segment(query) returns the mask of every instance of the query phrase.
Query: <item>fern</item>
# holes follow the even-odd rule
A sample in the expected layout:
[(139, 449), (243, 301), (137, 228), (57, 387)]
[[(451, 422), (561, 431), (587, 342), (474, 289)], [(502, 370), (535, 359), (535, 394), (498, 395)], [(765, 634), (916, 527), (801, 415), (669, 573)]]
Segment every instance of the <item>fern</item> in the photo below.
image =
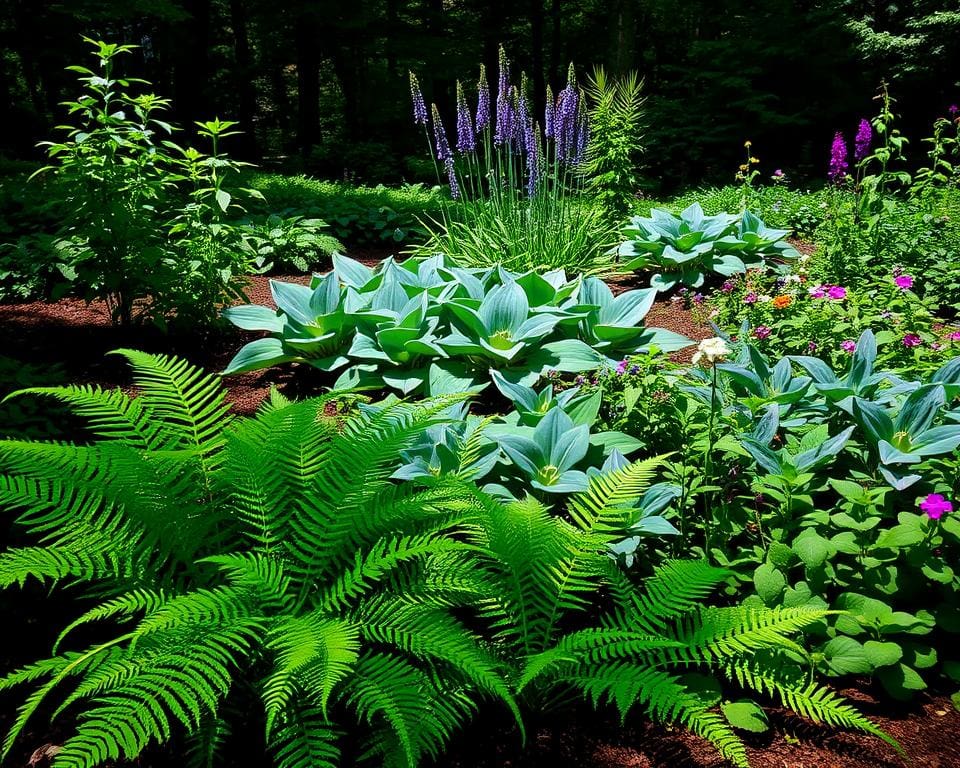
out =
[[(85, 387), (44, 388), (32, 394), (56, 398), (90, 421), (97, 440), (88, 446), (0, 441), (0, 502), (21, 513), (17, 521), (43, 544), (0, 554), (0, 583), (21, 585), (29, 578), (84, 587), (98, 599), (66, 622), (51, 657), (10, 674), (0, 687), (32, 686), (3, 746), (7, 752), (39, 707), (50, 700), (57, 718), (69, 709), (78, 713), (75, 733), (64, 741), (53, 765), (81, 768), (138, 756), (148, 744), (186, 736), (191, 764), (211, 766), (229, 733), (227, 701), (254, 695), (275, 763), (290, 768), (337, 764), (339, 737), (346, 728), (368, 725), (367, 753), (373, 761), (412, 768), (423, 756), (435, 756), (483, 698), (501, 700), (520, 717), (499, 661), (457, 617), (456, 610), (475, 605), (490, 583), (475, 544), (465, 540), (480, 500), (457, 478), (399, 485), (389, 479), (399, 450), (419, 439), (456, 400), (445, 398), (414, 404), (394, 403), (333, 420), (323, 415), (327, 397), (295, 404), (277, 396), (253, 419), (231, 419), (217, 381), (179, 359), (124, 350), (140, 392), (136, 398)], [(95, 622), (107, 641), (79, 651), (70, 647), (78, 628)]]

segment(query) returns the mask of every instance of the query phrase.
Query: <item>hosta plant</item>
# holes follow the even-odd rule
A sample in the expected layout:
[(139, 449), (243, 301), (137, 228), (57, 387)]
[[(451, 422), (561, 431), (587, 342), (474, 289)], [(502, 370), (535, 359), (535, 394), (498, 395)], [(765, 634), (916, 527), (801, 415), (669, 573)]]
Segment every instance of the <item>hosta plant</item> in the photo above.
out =
[(634, 217), (623, 231), (628, 239), (619, 247), (619, 256), (624, 260), (623, 269), (630, 271), (642, 270), (652, 272), (650, 285), (660, 291), (667, 291), (678, 285), (699, 288), (712, 273), (727, 276), (745, 272), (750, 268), (768, 265), (779, 266), (799, 256), (798, 252), (784, 240), (791, 233), (787, 230), (768, 228), (759, 218), (747, 211), (739, 216), (723, 213), (707, 217), (698, 203), (694, 203), (678, 215), (659, 209), (652, 210), (649, 217)]
[(332, 402), (323, 398), (292, 404), (275, 397), (256, 418), (232, 420), (217, 380), (178, 360), (125, 350), (133, 367), (138, 397), (87, 386), (34, 389), (33, 394), (54, 398), (88, 419), (97, 439), (89, 444), (0, 441), (0, 498), (37, 545), (9, 549), (0, 556), (0, 584), (6, 587), (35, 579), (51, 588), (69, 586), (78, 600), (49, 656), (5, 675), (0, 690), (28, 684), (33, 689), (17, 711), (3, 747), (6, 754), (39, 710), (80, 714), (52, 763), (64, 768), (135, 759), (150, 743), (184, 739), (198, 766), (213, 761), (234, 716), (243, 728), (259, 727), (276, 766), (306, 768), (337, 765), (344, 726), (361, 736), (360, 750), (376, 765), (415, 766), (423, 757), (438, 758), (444, 742), (486, 696), (515, 707), (500, 664), (457, 616), (457, 607), (473, 603), (486, 580), (483, 563), (463, 533), (481, 505), (473, 491), (454, 478), (397, 484), (388, 479), (398, 454), (438, 421), (451, 400), (393, 404), (340, 418), (325, 416)]
[(336, 254), (333, 271), (314, 277), (310, 287), (271, 280), (271, 288), (277, 309), (254, 305), (228, 308), (223, 315), (241, 329), (270, 333), (239, 350), (224, 372), (237, 373), (294, 361), (339, 374), (335, 387), (386, 386), (403, 393), (465, 391), (486, 386), (491, 369), (501, 371), (508, 380), (530, 386), (546, 371), (580, 372), (615, 363), (617, 358), (656, 347), (667, 352), (684, 347), (690, 340), (666, 330), (645, 328), (642, 323), (654, 299), (654, 291), (630, 291), (615, 298), (598, 278), (570, 279), (561, 271), (513, 273), (499, 266), (475, 271), (456, 267), (441, 256), (395, 262), (391, 257), (373, 269)]

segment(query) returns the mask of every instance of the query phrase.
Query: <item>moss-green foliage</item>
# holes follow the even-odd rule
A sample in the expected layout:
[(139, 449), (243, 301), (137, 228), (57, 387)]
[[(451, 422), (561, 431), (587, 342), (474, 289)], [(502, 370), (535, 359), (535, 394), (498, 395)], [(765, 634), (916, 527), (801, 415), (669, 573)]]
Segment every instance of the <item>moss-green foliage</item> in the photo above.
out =
[[(57, 400), (88, 420), (97, 441), (87, 444), (0, 441), (0, 504), (20, 512), (18, 522), (41, 543), (0, 554), (0, 587), (36, 580), (55, 586), (70, 584), (87, 596), (61, 632), (51, 655), (5, 676), (0, 690), (29, 683), (34, 689), (19, 708), (3, 747), (6, 754), (42, 703), (80, 715), (52, 764), (57, 768), (81, 768), (138, 756), (149, 744), (186, 735), (188, 765), (210, 765), (230, 732), (229, 711), (264, 728), (267, 747), (280, 768), (337, 766), (344, 729), (362, 731), (361, 754), (376, 765), (409, 766), (440, 757), (445, 742), (483, 699), (494, 699), (520, 716), (519, 702), (535, 705), (575, 688), (595, 703), (611, 700), (624, 716), (636, 704), (659, 720), (677, 722), (710, 740), (736, 765), (746, 765), (745, 749), (724, 719), (689, 690), (679, 675), (696, 667), (777, 699), (814, 720), (880, 734), (870, 722), (792, 667), (803, 651), (790, 637), (826, 614), (816, 608), (704, 607), (705, 598), (730, 572), (693, 561), (666, 564), (639, 590), (607, 554), (633, 514), (629, 505), (647, 488), (660, 459), (648, 459), (593, 478), (587, 491), (571, 498), (563, 518), (532, 498), (506, 504), (455, 477), (401, 483), (390, 481), (400, 453), (423, 434), (457, 398), (391, 404), (333, 415), (331, 396), (293, 404), (275, 394), (254, 419), (232, 419), (217, 381), (183, 361), (123, 349), (134, 370), (137, 398), (84, 385), (27, 390)], [(93, 645), (79, 642), (87, 625), (99, 625)]]
[(322, 219), (330, 225), (333, 236), (352, 246), (367, 246), (379, 244), (398, 246), (421, 241), (425, 234), (419, 223), (420, 218), (439, 216), (441, 201), (440, 192), (418, 184), (392, 188), (381, 185), (370, 187), (320, 180), (304, 176), (286, 176), (278, 174), (252, 173), (246, 181), (247, 185), (262, 192), (273, 211), (285, 210)]

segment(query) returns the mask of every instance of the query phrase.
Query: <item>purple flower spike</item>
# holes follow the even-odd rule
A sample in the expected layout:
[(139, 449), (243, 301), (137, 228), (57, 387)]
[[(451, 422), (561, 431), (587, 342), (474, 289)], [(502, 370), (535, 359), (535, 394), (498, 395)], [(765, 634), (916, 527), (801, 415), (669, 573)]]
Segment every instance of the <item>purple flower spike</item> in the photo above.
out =
[(418, 125), (426, 125), (428, 119), (426, 106), (418, 80), (414, 72), (409, 72), (411, 94), (413, 106), (413, 113), (414, 123)]
[(548, 85), (546, 91), (546, 101), (544, 127), (544, 134), (546, 138), (553, 138), (554, 134), (555, 108), (555, 102), (552, 88)]
[(511, 101), (511, 89), (509, 83), (509, 63), (502, 45), (499, 50), (499, 72), (496, 102), (496, 124), (494, 142), (498, 146), (510, 141), (513, 136), (513, 126), (514, 118)]
[(528, 122), (525, 134), (525, 149), (527, 157), (528, 179), (527, 188), (528, 196), (531, 197), (535, 196), (540, 174), (540, 165), (541, 159), (538, 139), (539, 131), (539, 125)]
[[(582, 108), (578, 110), (576, 125), (576, 135), (574, 143), (574, 149), (573, 164), (579, 164), (584, 161), (589, 143), (589, 126), (588, 117), (586, 109)], [(585, 99), (582, 93), (580, 95), (580, 104), (586, 104)]]
[(470, 113), (467, 104), (462, 85), (458, 80), (457, 87), (457, 150), (462, 153), (472, 152), (476, 149), (474, 129)]
[(480, 133), (488, 128), (490, 124), (490, 103), (491, 105), (489, 82), (488, 84), (485, 66), (481, 64), (478, 85), (478, 104), (476, 114), (476, 132)]
[(444, 160), (444, 165), (447, 175), (452, 199), (457, 200), (460, 198), (460, 191), (455, 171), (454, 161), (452, 155)]
[(436, 103), (431, 105), (434, 133), (436, 144), (436, 149), (437, 159), (442, 162), (452, 158), (452, 154)]
[(848, 161), (847, 163), (848, 151), (847, 146), (841, 132), (836, 132), (831, 148), (831, 155), (828, 176), (829, 180), (835, 183), (841, 183), (846, 176), (848, 168)]
[(865, 119), (861, 119), (859, 125), (855, 138), (854, 155), (854, 159), (857, 163), (861, 161), (867, 156), (872, 140), (872, 129), (870, 123)]

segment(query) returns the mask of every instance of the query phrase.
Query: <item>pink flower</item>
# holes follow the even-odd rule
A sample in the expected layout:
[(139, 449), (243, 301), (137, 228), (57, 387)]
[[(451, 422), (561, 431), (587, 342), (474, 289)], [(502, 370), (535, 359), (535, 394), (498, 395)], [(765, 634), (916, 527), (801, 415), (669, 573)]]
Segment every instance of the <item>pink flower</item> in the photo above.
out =
[(845, 288), (841, 286), (830, 286), (827, 292), (827, 296), (832, 300), (841, 300), (845, 298), (847, 294), (847, 292)]
[(902, 343), (905, 347), (910, 348), (918, 346), (922, 344), (922, 338), (916, 334), (910, 333), (906, 333), (902, 339)]
[(808, 293), (811, 298), (819, 299), (820, 298), (825, 298), (827, 294), (826, 291), (829, 286), (822, 285), (815, 286), (808, 289)]
[(628, 360), (626, 359), (621, 360), (616, 367), (616, 374), (623, 375), (626, 371), (628, 364)]
[(699, 293), (698, 293), (693, 296), (693, 302), (698, 305), (702, 304), (704, 302), (704, 298), (703, 294)]
[(843, 341), (840, 345), (841, 349), (845, 352), (851, 354), (856, 350), (856, 344), (852, 339), (848, 339)]
[(812, 353), (816, 351), (818, 347), (818, 346), (815, 342), (811, 341), (809, 342), (808, 343), (807, 348), (808, 352)]
[(733, 291), (734, 287), (733, 283), (729, 281), (725, 281), (721, 286), (721, 291), (725, 293), (729, 293)]
[(759, 325), (754, 331), (754, 335), (757, 339), (762, 340), (770, 336), (772, 330), (768, 327), (763, 325)]
[(951, 341), (960, 341), (960, 331), (956, 331), (949, 334), (948, 339)]
[(913, 285), (914, 281), (913, 277), (909, 275), (901, 275), (894, 278), (894, 282), (896, 286), (902, 290), (906, 290), (910, 289)]
[(944, 498), (941, 494), (929, 494), (919, 505), (920, 509), (932, 520), (939, 520), (943, 515), (953, 511), (952, 503)]
[(756, 303), (758, 299), (757, 295), (753, 292), (748, 292), (744, 297), (744, 303), (751, 304)]

